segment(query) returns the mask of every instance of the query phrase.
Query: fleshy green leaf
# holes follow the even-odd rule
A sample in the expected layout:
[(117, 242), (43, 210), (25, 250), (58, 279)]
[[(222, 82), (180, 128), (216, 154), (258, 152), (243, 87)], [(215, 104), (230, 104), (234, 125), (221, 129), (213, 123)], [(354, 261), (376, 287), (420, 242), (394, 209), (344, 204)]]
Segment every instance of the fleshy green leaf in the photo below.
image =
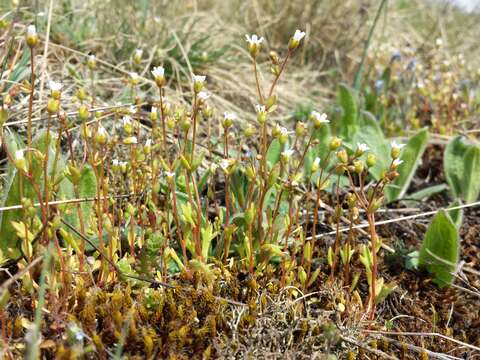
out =
[(426, 268), (434, 277), (434, 282), (441, 287), (445, 286), (451, 283), (453, 279), (452, 273), (455, 271), (459, 256), (459, 238), (457, 228), (445, 211), (441, 210), (435, 216), (429, 226), (420, 250), (419, 257), (419, 265)]
[(269, 146), (266, 154), (267, 162), (268, 163), (270, 164), (270, 168), (274, 166), (280, 160), (280, 156), (282, 151), (282, 147), (278, 139), (274, 139), (270, 144), (270, 146)]
[(352, 146), (353, 150), (356, 146), (356, 143), (366, 143), (370, 149), (369, 151), (377, 157), (377, 164), (373, 167), (369, 169), (370, 173), (377, 179), (381, 177), (383, 173), (389, 165), (390, 161), (390, 149), (388, 144), (380, 127), (372, 113), (364, 112), (362, 114), (361, 131), (356, 133)]
[(451, 208), (459, 207), (458, 206), (462, 204), (458, 200), (451, 204), (451, 205), (447, 211), (447, 213), (457, 228), (459, 230), (461, 226), (463, 221), (463, 211), (461, 208), (452, 210), (449, 209)]
[(354, 135), (357, 131), (359, 126), (358, 121), (358, 107), (354, 92), (351, 88), (341, 83), (338, 90), (338, 95), (337, 99), (338, 103), (343, 109), (343, 115), (340, 122), (338, 131), (343, 138), (348, 141), (348, 140), (352, 139)]
[(427, 129), (422, 129), (408, 141), (402, 153), (401, 158), (403, 162), (398, 168), (399, 175), (391, 185), (386, 188), (386, 197), (389, 202), (402, 198), (408, 189), (408, 188), (421, 159), (427, 145), (428, 139), (428, 133)]
[(463, 180), (464, 198), (466, 203), (470, 203), (477, 200), (480, 192), (480, 146), (472, 146), (466, 151), (464, 159), (464, 173)]
[(464, 159), (465, 153), (468, 147), (464, 140), (462, 136), (458, 136), (450, 141), (445, 150), (444, 155), (443, 161), (445, 174), (447, 181), (455, 197), (460, 197), (462, 193), (462, 180), (464, 172)]

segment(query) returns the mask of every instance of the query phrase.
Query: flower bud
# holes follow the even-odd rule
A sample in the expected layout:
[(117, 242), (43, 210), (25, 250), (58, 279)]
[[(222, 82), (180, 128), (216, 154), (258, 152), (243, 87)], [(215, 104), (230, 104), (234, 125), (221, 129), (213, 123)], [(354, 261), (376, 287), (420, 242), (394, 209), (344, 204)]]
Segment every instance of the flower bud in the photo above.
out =
[(140, 64), (142, 59), (143, 51), (142, 49), (137, 48), (134, 52), (132, 58), (134, 63), (138, 65)]
[(256, 128), (252, 125), (248, 125), (244, 131), (244, 135), (247, 139), (252, 137), (256, 132)]
[(288, 45), (288, 49), (291, 51), (295, 50), (299, 45), (301, 40), (302, 40), (305, 35), (305, 32), (303, 32), (297, 29), (294, 34), (292, 38), (289, 41)]
[(367, 158), (366, 163), (368, 167), (372, 167), (376, 165), (377, 159), (377, 157), (373, 154), (368, 154)]
[(129, 137), (128, 137), (123, 140), (123, 144), (128, 145), (132, 145), (137, 144), (137, 138), (135, 136), (131, 136)]
[(355, 173), (360, 174), (364, 171), (364, 165), (363, 161), (359, 160), (357, 160), (353, 162), (354, 168)]
[(8, 111), (6, 105), (4, 105), (0, 107), (0, 127), (1, 127), (7, 122), (8, 118)]
[(150, 119), (152, 122), (156, 121), (158, 117), (158, 113), (157, 108), (152, 106), (150, 114)]
[(248, 42), (248, 46), (249, 52), (252, 58), (255, 59), (257, 56), (259, 52), (261, 47), (261, 43), (264, 41), (263, 37), (259, 37), (255, 34), (254, 34), (250, 36), (246, 34), (246, 41)]
[(155, 82), (158, 87), (161, 87), (165, 85), (166, 81), (164, 75), (164, 68), (161, 66), (157, 66), (159, 67), (154, 67), (152, 71), (151, 72), (154, 78)]
[(87, 65), (90, 70), (92, 71), (96, 69), (96, 56), (94, 54), (90, 54), (88, 57), (87, 61)]
[(131, 85), (134, 86), (138, 85), (140, 82), (140, 76), (135, 72), (130, 72), (129, 77), (130, 75), (130, 80), (129, 80)]
[(320, 167), (320, 165), (321, 159), (318, 157), (316, 157), (313, 162), (311, 168), (312, 173), (314, 173), (318, 171)]
[(304, 122), (299, 121), (299, 122), (296, 123), (295, 132), (297, 137), (303, 137), (305, 135), (306, 131), (306, 126)]
[(226, 129), (233, 125), (233, 122), (237, 117), (234, 113), (226, 112), (224, 114), (224, 119), (222, 124), (225, 129)]
[(134, 130), (132, 119), (128, 116), (124, 116), (122, 119), (123, 125), (123, 129), (127, 135), (129, 135), (133, 134)]
[(401, 152), (401, 149), (406, 145), (404, 144), (399, 144), (394, 141), (391, 145), (391, 155), (392, 159), (396, 159), (400, 156)]
[(278, 54), (274, 51), (270, 51), (269, 53), (269, 57), (273, 65), (279, 65), (279, 61), (280, 62)]
[(76, 97), (81, 101), (82, 101), (86, 100), (87, 96), (86, 92), (84, 88), (79, 88), (76, 93)]
[(14, 164), (17, 169), (22, 171), (27, 172), (28, 171), (27, 167), (27, 163), (25, 158), (24, 155), (24, 150), (17, 150), (15, 153)]
[(106, 144), (107, 140), (108, 134), (106, 130), (103, 126), (100, 125), (95, 136), (95, 140), (98, 144), (102, 145)]
[(341, 163), (346, 164), (348, 161), (348, 155), (345, 149), (342, 149), (336, 153), (337, 158)]
[(206, 76), (197, 75), (193, 75), (192, 78), (193, 80), (194, 92), (198, 94), (204, 88), (204, 84), (206, 77)]
[(245, 221), (247, 225), (248, 225), (252, 224), (255, 216), (255, 208), (253, 203), (252, 202), (246, 211), (245, 214)]
[(342, 140), (340, 138), (336, 137), (332, 137), (329, 144), (329, 149), (332, 151), (334, 151), (339, 148), (342, 144)]
[(59, 111), (59, 107), (60, 105), (59, 101), (53, 98), (50, 98), (47, 103), (47, 111), (50, 115), (55, 114)]
[(173, 130), (175, 128), (175, 124), (176, 124), (175, 118), (174, 118), (170, 116), (166, 118), (166, 125), (169, 130)]
[(262, 125), (266, 122), (267, 118), (267, 114), (266, 107), (262, 105), (257, 104), (256, 106), (255, 104), (255, 108), (257, 112), (257, 121)]
[(36, 29), (34, 25), (30, 25), (27, 27), (26, 36), (26, 42), (29, 47), (32, 48), (36, 47), (36, 46), (38, 43), (38, 35), (36, 31)]
[(89, 115), (89, 111), (86, 105), (81, 105), (78, 111), (79, 117), (82, 121), (84, 121), (88, 119), (90, 114)]

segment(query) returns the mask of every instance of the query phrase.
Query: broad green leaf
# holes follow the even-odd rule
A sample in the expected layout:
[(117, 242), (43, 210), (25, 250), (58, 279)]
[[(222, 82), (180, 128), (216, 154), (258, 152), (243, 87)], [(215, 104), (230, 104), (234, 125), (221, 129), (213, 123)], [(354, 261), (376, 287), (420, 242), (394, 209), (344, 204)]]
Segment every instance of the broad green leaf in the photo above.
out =
[(387, 168), (390, 162), (390, 148), (378, 123), (373, 115), (367, 112), (362, 112), (361, 130), (356, 133), (352, 143), (352, 149), (356, 148), (357, 143), (366, 143), (370, 149), (369, 152), (373, 154), (377, 157), (377, 164), (369, 170), (375, 179), (379, 179)]
[[(85, 165), (81, 172), (81, 176), (80, 181), (78, 185), (78, 195), (80, 199), (87, 198), (91, 198), (96, 196), (96, 179), (94, 171), (90, 165)], [(94, 206), (94, 201), (84, 201), (80, 203), (81, 212), (85, 227), (85, 230), (88, 230), (89, 224), (89, 218), (93, 210)], [(66, 217), (67, 222), (68, 222), (76, 228), (79, 229), (80, 227), (80, 222), (78, 217), (78, 213), (76, 209), (76, 205), (70, 205), (69, 213)]]
[(442, 192), (448, 188), (446, 184), (442, 183), (442, 184), (435, 185), (427, 187), (414, 193), (408, 195), (408, 199), (420, 201), (427, 199), (434, 195)]
[(391, 185), (386, 188), (386, 197), (389, 202), (402, 198), (408, 189), (408, 188), (421, 159), (427, 145), (428, 139), (428, 133), (427, 129), (422, 129), (408, 141), (402, 153), (401, 158), (403, 162), (398, 168), (399, 175)]
[(441, 287), (450, 284), (453, 279), (452, 273), (455, 271), (459, 256), (459, 237), (457, 229), (455, 225), (444, 210), (440, 210), (435, 216), (429, 226), (425, 235), (419, 254), (419, 265), (426, 268), (434, 277), (434, 282)]
[(471, 203), (477, 200), (480, 192), (480, 146), (472, 146), (466, 151), (464, 159), (464, 173), (463, 180), (464, 198), (466, 203)]
[[(22, 196), (31, 199), (34, 203), (39, 201), (37, 195), (30, 181), (20, 176), (15, 168), (9, 166), (9, 179), (4, 188), (4, 196), (2, 200), (2, 206), (20, 205)], [(11, 256), (13, 251), (15, 251), (18, 238), (11, 221), (18, 221), (23, 217), (22, 209), (5, 211), (0, 214), (0, 250), (7, 256)], [(47, 138), (47, 133), (42, 130), (33, 140), (32, 147), (45, 154), (48, 147), (49, 155), (49, 160), (46, 168), (51, 171), (53, 167), (55, 152), (55, 141), (49, 142)], [(34, 156), (32, 156), (32, 174), (39, 187), (43, 190), (44, 182), (43, 170), (41, 162)], [(25, 147), (14, 133), (6, 132), (5, 134), (7, 147), (12, 156), (17, 149), (21, 149)]]
[(462, 136), (458, 136), (451, 140), (448, 144), (445, 149), (443, 161), (445, 174), (448, 183), (455, 197), (460, 197), (463, 192), (462, 189), (464, 169), (464, 157), (468, 146), (463, 137)]
[(274, 139), (270, 144), (268, 148), (266, 156), (267, 162), (270, 166), (270, 168), (274, 166), (280, 160), (280, 156), (282, 151), (282, 146), (278, 140), (279, 139)]
[(339, 124), (338, 133), (347, 141), (353, 138), (354, 135), (357, 131), (359, 126), (358, 121), (358, 107), (354, 92), (351, 88), (344, 84), (340, 84), (338, 91), (337, 99), (338, 103), (343, 109), (343, 115)]

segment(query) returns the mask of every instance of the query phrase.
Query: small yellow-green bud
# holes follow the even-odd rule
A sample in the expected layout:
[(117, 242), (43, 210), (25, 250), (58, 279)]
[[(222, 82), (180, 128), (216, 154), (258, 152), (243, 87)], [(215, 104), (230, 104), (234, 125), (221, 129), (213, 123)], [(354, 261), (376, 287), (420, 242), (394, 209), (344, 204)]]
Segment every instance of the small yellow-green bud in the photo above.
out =
[(306, 126), (304, 122), (299, 121), (299, 122), (296, 123), (295, 132), (297, 137), (301, 137), (305, 135), (306, 131)]
[(353, 162), (354, 168), (355, 173), (359, 174), (363, 172), (364, 170), (364, 165), (363, 161), (359, 160), (356, 160)]
[(336, 137), (332, 137), (329, 144), (329, 149), (332, 151), (334, 151), (339, 148), (342, 144), (342, 140), (340, 138)]
[(372, 167), (376, 165), (377, 159), (377, 157), (373, 154), (368, 154), (367, 158), (366, 163), (368, 167)]
[(90, 112), (89, 114), (89, 110), (86, 105), (81, 105), (78, 111), (79, 115), (79, 118), (83, 121), (87, 120), (89, 118)]
[(59, 107), (60, 105), (59, 101), (53, 98), (50, 98), (47, 103), (47, 111), (50, 115), (55, 114), (59, 111)]
[(348, 155), (345, 149), (342, 149), (336, 153), (336, 156), (339, 161), (344, 164), (348, 162)]
[(143, 51), (142, 49), (136, 49), (133, 54), (132, 58), (134, 63), (138, 65), (140, 64), (142, 59)]
[(91, 54), (88, 56), (87, 63), (88, 68), (92, 71), (96, 69), (96, 56), (93, 54)]

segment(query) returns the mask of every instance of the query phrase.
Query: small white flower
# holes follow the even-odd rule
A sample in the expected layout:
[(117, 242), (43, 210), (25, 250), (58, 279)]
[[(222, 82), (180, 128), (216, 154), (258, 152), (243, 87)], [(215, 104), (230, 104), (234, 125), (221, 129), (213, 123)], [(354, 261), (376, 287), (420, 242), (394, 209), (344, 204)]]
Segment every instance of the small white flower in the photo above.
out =
[(263, 42), (264, 38), (263, 37), (259, 37), (255, 34), (254, 34), (250, 36), (247, 34), (244, 36), (246, 37), (246, 41), (251, 45), (255, 44), (256, 45), (258, 46), (259, 45)]
[(164, 70), (163, 66), (157, 66), (159, 67), (154, 67), (152, 71), (151, 72), (154, 77), (163, 77), (164, 75)]
[(151, 147), (152, 143), (152, 139), (147, 139), (145, 143), (145, 147)]
[(90, 54), (88, 57), (88, 61), (93, 62), (97, 61), (96, 60), (96, 55), (94, 54)]
[(132, 120), (131, 117), (127, 116), (124, 116), (122, 119), (123, 124), (124, 126), (126, 125), (130, 125), (132, 124)]
[(128, 164), (128, 162), (124, 161), (122, 162), (119, 163), (119, 164), (122, 168), (126, 168), (126, 167)]
[(392, 163), (395, 169), (397, 167), (404, 162), (404, 161), (397, 158), (398, 159), (393, 160), (393, 163)]
[(391, 144), (391, 146), (394, 150), (395, 149), (401, 150), (406, 144), (402, 144), (396, 143), (394, 140)]
[(120, 163), (118, 159), (113, 159), (112, 162), (112, 166), (116, 167), (120, 165)]
[(311, 115), (315, 121), (320, 123), (321, 124), (325, 123), (329, 123), (328, 117), (326, 113), (320, 113), (317, 111), (312, 111)]
[(139, 81), (140, 78), (138, 73), (134, 72), (130, 72), (129, 74), (132, 81)]
[(368, 151), (369, 149), (368, 145), (364, 143), (357, 143), (358, 150), (362, 152)]
[(35, 25), (29, 25), (27, 28), (27, 36), (32, 37), (36, 36), (37, 34)]
[(203, 84), (206, 79), (206, 76), (200, 75), (194, 75), (193, 74), (192, 79), (194, 83), (199, 83)]
[(284, 136), (288, 135), (288, 129), (284, 127), (281, 127), (280, 130), (280, 135), (283, 135)]
[(220, 162), (220, 167), (225, 171), (227, 170), (230, 165), (230, 163), (229, 159), (222, 159)]
[(135, 51), (134, 56), (140, 58), (141, 58), (143, 54), (143, 50), (138, 48)]
[(129, 108), (129, 112), (132, 114), (135, 114), (137, 111), (137, 107), (133, 105), (132, 104)]
[(60, 82), (52, 81), (52, 80), (48, 82), (48, 86), (51, 91), (60, 91), (63, 86)]
[(259, 113), (265, 113), (266, 111), (266, 107), (263, 105), (257, 104), (256, 103), (255, 108), (258, 114)]
[(313, 165), (313, 167), (317, 167), (318, 168), (320, 164), (321, 159), (318, 157), (317, 156), (314, 160)]
[(22, 150), (17, 150), (15, 153), (15, 159), (18, 160), (23, 160), (24, 158), (24, 151)]
[(156, 114), (157, 113), (157, 109), (154, 105), (153, 107), (152, 105), (151, 110), (150, 112)]
[(206, 91), (200, 91), (198, 94), (198, 99), (204, 101), (210, 97), (211, 95)]
[(98, 134), (102, 136), (106, 136), (107, 135), (107, 131), (106, 130), (103, 126), (99, 126), (98, 130)]
[(231, 112), (225, 112), (224, 115), (224, 119), (227, 120), (233, 121), (237, 119), (237, 115)]
[(295, 41), (300, 41), (304, 38), (306, 33), (298, 29), (294, 32), (293, 38)]
[(138, 142), (137, 138), (135, 136), (131, 136), (126, 138), (123, 140), (123, 142), (125, 145), (130, 145), (137, 144)]
[(281, 157), (285, 160), (289, 160), (293, 154), (294, 152), (294, 150), (292, 149), (288, 149), (283, 151), (282, 150)]
[(175, 175), (175, 172), (166, 171), (165, 173), (168, 179), (173, 179)]

